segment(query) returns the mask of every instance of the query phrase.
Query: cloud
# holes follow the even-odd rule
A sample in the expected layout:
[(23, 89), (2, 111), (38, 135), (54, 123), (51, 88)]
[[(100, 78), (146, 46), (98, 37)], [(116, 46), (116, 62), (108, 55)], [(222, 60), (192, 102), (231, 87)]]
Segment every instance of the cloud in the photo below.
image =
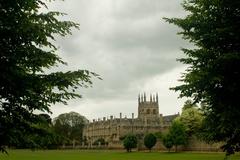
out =
[(122, 92), (121, 94), (106, 93), (103, 95), (107, 97), (100, 96), (103, 92), (93, 92), (97, 95), (102, 98), (93, 98), (90, 96), (85, 96), (83, 99), (70, 101), (68, 106), (59, 105), (52, 108), (53, 114), (52, 116), (54, 117), (61, 113), (65, 112), (69, 112), (73, 110), (78, 112), (86, 116), (90, 120), (98, 118), (108, 117), (111, 115), (118, 117), (120, 112), (130, 118), (131, 113), (135, 113), (135, 118), (137, 115), (137, 99), (138, 93), (142, 93), (146, 92), (148, 100), (150, 93), (158, 93), (159, 101), (159, 107), (160, 113), (167, 115), (174, 114), (180, 112), (184, 102), (186, 98), (178, 99), (178, 94), (168, 89), (181, 83), (177, 81), (176, 77), (180, 77), (180, 73), (187, 67), (185, 66), (178, 68), (176, 68), (164, 74), (159, 74), (152, 77), (145, 78), (141, 83), (136, 83), (134, 82), (130, 83), (129, 87), (126, 92)]
[[(179, 30), (178, 28), (165, 22), (161, 17), (183, 17), (185, 14), (180, 6), (180, 2), (175, 0), (153, 0), (149, 1), (143, 0), (123, 0), (119, 1), (105, 0), (69, 0), (62, 2), (55, 2), (49, 5), (50, 10), (56, 10), (68, 13), (68, 16), (62, 19), (70, 19), (80, 23), (80, 31), (73, 30), (73, 35), (65, 38), (57, 38), (56, 44), (60, 47), (59, 54), (69, 65), (65, 67), (61, 65), (60, 70), (65, 70), (88, 69), (101, 75), (104, 80), (94, 80), (93, 88), (85, 89), (79, 89), (79, 93), (83, 95), (83, 99), (70, 101), (68, 108), (61, 105), (53, 106), (54, 117), (59, 113), (73, 110), (78, 111), (89, 118), (113, 114), (120, 111), (127, 113), (136, 112), (136, 97), (139, 92), (157, 92), (164, 97), (161, 100), (162, 110), (165, 115), (179, 111), (180, 102), (176, 99), (177, 95), (168, 90), (170, 84), (175, 85), (179, 76), (179, 72), (184, 71), (184, 66), (175, 60), (183, 55), (180, 50), (180, 47), (189, 47), (190, 45), (185, 42), (176, 34)], [(170, 77), (164, 78), (170, 74)], [(172, 108), (167, 110), (171, 106)]]

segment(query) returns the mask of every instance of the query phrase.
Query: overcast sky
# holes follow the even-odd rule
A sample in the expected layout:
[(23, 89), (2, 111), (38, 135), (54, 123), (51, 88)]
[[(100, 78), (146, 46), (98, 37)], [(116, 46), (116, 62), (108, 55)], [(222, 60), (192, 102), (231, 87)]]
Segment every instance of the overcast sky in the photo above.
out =
[(61, 70), (69, 70), (86, 69), (99, 73), (104, 80), (94, 80), (93, 88), (84, 89), (80, 89), (79, 93), (83, 95), (83, 99), (71, 100), (67, 106), (59, 104), (52, 106), (52, 117), (55, 117), (61, 113), (75, 111), (85, 116), (91, 120), (95, 118), (109, 117), (111, 115), (118, 117), (121, 111), (123, 115), (130, 116), (133, 111), (137, 117), (137, 97), (139, 93), (146, 92), (147, 96), (151, 93), (158, 93), (159, 97), (159, 111), (164, 115), (174, 114), (181, 111), (181, 107), (186, 99), (178, 99), (178, 94), (168, 89), (177, 85), (181, 74), (187, 68), (175, 59), (184, 56), (180, 49), (182, 47), (189, 47), (188, 43), (182, 40), (180, 36), (175, 34), (180, 30), (175, 26), (167, 23), (161, 18), (166, 17), (182, 17), (186, 14), (181, 7), (181, 0), (82, 0), (66, 0), (62, 1), (52, 2), (48, 9), (64, 12), (69, 15), (63, 18), (72, 20), (80, 24), (80, 30), (74, 30), (73, 35), (63, 38), (57, 38), (57, 44), (60, 56), (68, 63), (68, 66), (60, 67)]

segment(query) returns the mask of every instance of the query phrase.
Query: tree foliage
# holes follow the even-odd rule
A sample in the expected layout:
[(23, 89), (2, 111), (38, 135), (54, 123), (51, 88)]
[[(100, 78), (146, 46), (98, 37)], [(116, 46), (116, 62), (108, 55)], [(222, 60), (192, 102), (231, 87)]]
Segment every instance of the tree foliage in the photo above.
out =
[(124, 148), (128, 151), (126, 152), (131, 152), (132, 149), (137, 147), (137, 137), (134, 135), (128, 134), (130, 135), (127, 135), (123, 141)]
[(180, 91), (180, 97), (193, 97), (195, 102), (204, 102), (205, 106), (204, 113), (206, 117), (204, 121), (205, 127), (204, 131), (206, 140), (215, 142), (224, 141), (225, 145), (222, 147), (227, 151), (227, 155), (233, 153), (239, 149), (240, 143), (240, 115), (239, 103), (240, 95), (239, 93), (240, 89), (240, 32), (240, 0), (235, 0), (230, 1), (226, 0), (185, 0), (182, 5), (189, 15), (183, 18), (179, 18), (165, 19), (170, 23), (172, 23), (180, 27), (182, 30), (179, 34), (183, 35), (183, 39), (189, 40), (196, 48), (188, 49), (182, 49), (187, 56), (178, 60), (189, 66), (185, 73), (183, 75), (181, 80), (183, 84), (174, 88), (175, 91)]
[(66, 15), (59, 12), (41, 12), (42, 8), (47, 8), (44, 0), (8, 0), (6, 1), (0, 1), (0, 33), (1, 37), (0, 42), (0, 92), (0, 126), (1, 130), (0, 143), (0, 149), (3, 150), (3, 146), (7, 146), (10, 143), (20, 141), (24, 135), (33, 133), (36, 134), (41, 133), (41, 129), (34, 125), (39, 121), (39, 117), (35, 115), (36, 111), (46, 112), (50, 112), (50, 108), (51, 104), (60, 103), (66, 104), (69, 99), (82, 97), (74, 90), (80, 87), (86, 87), (92, 84), (90, 77), (97, 75), (86, 70), (82, 70), (63, 72), (51, 72), (48, 69), (59, 64), (65, 64), (57, 54), (57, 48), (54, 43), (56, 35), (65, 36), (71, 33), (71, 28), (79, 28), (79, 25), (70, 21), (62, 21), (58, 20), (58, 16)]
[(173, 122), (170, 128), (169, 127), (169, 132), (168, 134), (170, 135), (172, 142), (172, 143), (175, 147), (175, 152), (177, 152), (177, 148), (179, 145), (183, 145), (187, 143), (187, 137), (185, 127), (180, 121), (176, 120), (174, 121)]
[(54, 131), (60, 136), (69, 141), (71, 141), (71, 144), (78, 143), (82, 142), (83, 134), (83, 130), (84, 126), (88, 123), (88, 120), (83, 116), (78, 113), (74, 112), (69, 112), (71, 113), (67, 113), (61, 114), (57, 117), (54, 119), (53, 124)]
[(155, 132), (154, 135), (158, 140), (162, 140), (163, 136), (163, 133), (161, 132)]
[(168, 150), (169, 153), (170, 151), (170, 150), (173, 146), (173, 141), (171, 136), (168, 132), (168, 134), (164, 135), (162, 141), (163, 139), (163, 144)]
[(108, 143), (104, 140), (106, 139), (101, 138), (97, 139), (97, 140), (93, 142), (93, 145), (97, 146), (100, 145), (106, 145)]
[(11, 147), (23, 149), (27, 148), (34, 149), (38, 148), (45, 149), (50, 149), (57, 148), (60, 144), (62, 140), (62, 138), (56, 134), (54, 130), (53, 131), (52, 122), (50, 116), (46, 114), (38, 114), (40, 115), (35, 115), (39, 117), (39, 119), (38, 123), (36, 123), (35, 122), (34, 127), (41, 129), (42, 134), (22, 134), (18, 141), (10, 141), (9, 143), (9, 147)]
[(199, 107), (195, 104), (194, 104), (192, 100), (186, 100), (182, 109), (182, 111), (186, 110), (187, 109), (193, 108), (197, 108)]
[(195, 104), (194, 106), (191, 101), (186, 101), (186, 102), (183, 107), (181, 115), (177, 118), (183, 124), (184, 124), (186, 132), (189, 138), (190, 137), (194, 135), (197, 136), (200, 131), (200, 130), (202, 126), (202, 122), (204, 117), (202, 112), (199, 107)]
[(154, 147), (157, 141), (157, 139), (155, 135), (151, 133), (150, 133), (146, 135), (145, 134), (144, 140), (144, 144), (149, 150), (150, 152), (153, 146)]

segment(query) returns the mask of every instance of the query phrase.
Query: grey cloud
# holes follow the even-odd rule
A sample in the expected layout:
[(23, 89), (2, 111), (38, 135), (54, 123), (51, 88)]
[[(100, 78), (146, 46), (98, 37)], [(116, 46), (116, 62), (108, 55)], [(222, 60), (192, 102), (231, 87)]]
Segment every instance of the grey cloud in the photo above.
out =
[(137, 19), (138, 18), (142, 19), (146, 18), (150, 16), (159, 15), (172, 15), (174, 12), (174, 15), (178, 14), (184, 14), (179, 4), (174, 0), (164, 1), (166, 0), (151, 0), (151, 3), (150, 1), (142, 0), (131, 0), (131, 2), (127, 0), (123, 0), (125, 1), (114, 1), (112, 5), (113, 6), (112, 9), (114, 13), (113, 15), (117, 18)]
[[(83, 0), (69, 0), (63, 2), (51, 5), (50, 9), (59, 10), (69, 14), (68, 18), (80, 23), (80, 31), (73, 30), (73, 35), (65, 38), (58, 38), (56, 43), (60, 48), (60, 55), (64, 60), (68, 62), (68, 66), (60, 69), (64, 70), (69, 69), (88, 69), (101, 75), (104, 81), (94, 80), (93, 88), (85, 89), (80, 89), (79, 92), (94, 106), (101, 103), (108, 105), (107, 101), (115, 102), (131, 100), (135, 101), (135, 97), (141, 89), (148, 81), (157, 76), (169, 72), (175, 68), (182, 65), (175, 60), (182, 55), (179, 48), (184, 46), (188, 47), (190, 46), (175, 34), (180, 30), (174, 26), (165, 23), (162, 17), (179, 17), (185, 14), (176, 0), (153, 0), (149, 1), (143, 0), (123, 0), (119, 1), (107, 0), (91, 0), (87, 1)], [(84, 100), (75, 101), (77, 107), (77, 103), (82, 104)]]

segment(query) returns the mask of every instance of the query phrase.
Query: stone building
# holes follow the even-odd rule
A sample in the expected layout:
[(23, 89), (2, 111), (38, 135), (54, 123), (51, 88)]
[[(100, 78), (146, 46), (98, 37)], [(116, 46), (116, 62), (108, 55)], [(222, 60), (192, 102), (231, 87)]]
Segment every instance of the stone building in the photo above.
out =
[(121, 112), (119, 118), (113, 118), (113, 116), (110, 116), (110, 119), (106, 119), (104, 116), (103, 119), (94, 120), (86, 126), (83, 131), (83, 136), (85, 140), (85, 144), (90, 148), (93, 147), (94, 142), (100, 139), (104, 139), (105, 142), (107, 142), (109, 148), (122, 148), (121, 138), (128, 134), (134, 134), (142, 136), (147, 133), (164, 132), (169, 126), (171, 122), (174, 118), (178, 116), (178, 114), (167, 116), (162, 116), (159, 112), (158, 94), (152, 95), (151, 93), (149, 100), (147, 101), (145, 92), (143, 95), (138, 95), (138, 115), (136, 119), (133, 112), (131, 118), (122, 117), (122, 113)]

